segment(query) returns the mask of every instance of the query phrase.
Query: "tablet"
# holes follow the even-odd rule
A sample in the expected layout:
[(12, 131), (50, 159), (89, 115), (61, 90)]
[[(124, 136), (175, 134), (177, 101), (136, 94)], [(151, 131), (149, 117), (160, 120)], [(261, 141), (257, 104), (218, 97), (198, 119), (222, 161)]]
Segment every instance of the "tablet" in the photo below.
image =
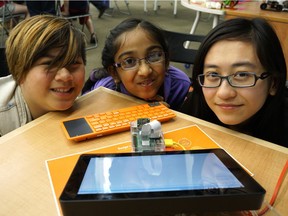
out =
[(223, 211), (255, 210), (260, 208), (266, 191), (228, 154), (222, 149), (210, 149), (208, 150), (174, 151), (162, 152), (125, 153), (111, 154), (91, 154), (81, 155), (59, 199), (63, 214), (68, 216), (77, 215), (103, 215), (107, 216), (112, 215), (150, 215), (188, 213)]

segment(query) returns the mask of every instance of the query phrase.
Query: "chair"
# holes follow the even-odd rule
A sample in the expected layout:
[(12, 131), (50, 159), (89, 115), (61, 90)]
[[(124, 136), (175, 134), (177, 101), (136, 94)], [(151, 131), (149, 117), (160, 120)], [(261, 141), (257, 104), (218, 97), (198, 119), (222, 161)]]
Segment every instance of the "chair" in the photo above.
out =
[[(179, 0), (169, 0), (171, 1), (171, 5), (173, 5), (174, 6), (173, 11), (174, 17), (176, 17), (177, 13), (177, 1)], [(157, 11), (160, 7), (160, 5), (158, 5), (158, 0), (154, 0), (153, 9), (156, 14), (157, 12)], [(144, 12), (146, 13), (148, 12), (147, 5), (147, 1), (149, 0), (144, 0)]]
[(6, 76), (10, 74), (9, 71), (6, 59), (5, 49), (4, 47), (0, 47), (0, 69), (1, 67), (0, 72), (0, 77), (2, 77)]
[[(170, 57), (169, 55), (170, 62), (183, 63), (184, 63), (184, 68), (189, 69), (191, 65), (194, 65), (196, 55), (199, 47), (202, 41), (204, 40), (205, 36), (203, 35), (197, 35), (184, 33), (174, 32), (166, 30), (162, 30), (164, 34), (169, 45), (169, 51)], [(192, 73), (190, 77), (188, 74), (190, 80), (191, 80), (192, 83)], [(192, 85), (188, 91), (192, 91)], [(188, 42), (189, 46), (185, 46)]]
[[(130, 15), (131, 15), (131, 10), (130, 12), (129, 4), (128, 0), (124, 0), (125, 6), (126, 4), (127, 12), (120, 9), (119, 5), (118, 4), (118, 0), (114, 0), (114, 3), (116, 7), (117, 11), (118, 11), (123, 14)], [(114, 14), (114, 9), (113, 12)]]
[(9, 71), (6, 59), (5, 48), (5, 43), (6, 39), (9, 35), (9, 33), (10, 29), (6, 27), (6, 23), (11, 22), (11, 21), (16, 22), (16, 20), (14, 19), (21, 17), (19, 18), (25, 17), (25, 14), (23, 13), (16, 14), (12, 14), (8, 9), (5, 4), (1, 7), (5, 7), (3, 9), (3, 14), (4, 15), (0, 16), (1, 35), (0, 44), (0, 77), (6, 76), (10, 74)]
[[(216, 9), (212, 8), (207, 8), (206, 5), (194, 3), (192, 1), (186, 0), (181, 0), (181, 5), (192, 10), (196, 11), (196, 16), (192, 25), (190, 32), (190, 34), (194, 34), (199, 23), (200, 19), (202, 13), (208, 13), (211, 17), (213, 14), (213, 19), (212, 28), (213, 28), (218, 25), (221, 15), (222, 17), (225, 13), (225, 10)], [(185, 47), (189, 47), (189, 43), (187, 43), (186, 42)]]
[[(73, 15), (67, 16), (63, 16), (61, 12), (61, 2), (60, 0), (56, 0), (57, 8), (57, 15), (69, 20), (72, 24), (74, 19), (75, 20), (79, 19), (80, 25), (82, 26), (81, 29), (82, 32), (85, 33), (84, 30), (85, 24), (86, 26), (86, 21), (84, 20), (81, 23), (80, 19), (84, 19), (88, 18), (89, 16), (92, 20), (92, 17), (90, 13), (79, 10), (79, 13), (78, 11), (73, 13)], [(76, 4), (80, 4), (79, 5), (81, 9), (87, 6), (88, 7), (89, 7), (89, 3), (88, 0), (84, 0), (80, 1), (72, 1), (71, 2), (69, 6), (70, 8), (71, 3), (73, 3), (73, 10), (76, 10), (79, 9), (74, 6), (79, 6)], [(86, 47), (86, 50), (97, 48), (98, 45), (97, 42), (96, 43)], [(71, 9), (72, 8), (68, 9), (71, 10)], [(93, 23), (90, 24), (93, 25)], [(76, 2), (80, 2), (78, 3)]]
[(1, 37), (0, 46), (1, 48), (5, 47), (5, 42), (6, 38), (9, 34), (9, 30), (11, 30), (5, 26), (7, 22), (12, 22), (10, 21), (16, 22), (16, 20), (14, 19), (21, 17), (25, 17), (25, 14), (23, 13), (16, 14), (12, 14), (8, 9), (5, 3), (2, 7), (4, 7), (3, 11), (3, 15), (0, 18), (0, 25), (2, 29), (1, 30)]
[[(170, 61), (180, 63), (189, 64), (194, 64), (194, 62), (198, 49), (199, 46), (203, 40), (205, 36), (203, 35), (198, 35), (183, 33), (175, 32), (164, 30), (163, 31), (163, 32), (167, 40), (169, 45), (170, 57)], [(188, 40), (190, 44), (189, 48), (185, 48), (185, 44)]]
[[(109, 8), (107, 8), (104, 14), (104, 15), (113, 17), (116, 14), (114, 13), (119, 13), (123, 14), (130, 15), (132, 14), (129, 6), (129, 0), (120, 0), (122, 1), (118, 0), (109, 0)], [(125, 5), (126, 7), (126, 11), (124, 8), (124, 10), (120, 8), (119, 3), (120, 3), (122, 7), (124, 2)], [(91, 1), (90, 2), (91, 4)]]
[[(166, 30), (163, 30), (163, 32), (169, 45), (170, 62), (181, 63), (183, 63), (185, 68), (188, 69), (192, 66), (194, 65), (195, 58), (199, 47), (205, 36), (203, 35), (197, 35), (185, 33), (174, 32)], [(188, 40), (189, 44), (188, 48), (184, 47)], [(192, 80), (192, 76), (193, 75), (189, 76), (190, 80)]]

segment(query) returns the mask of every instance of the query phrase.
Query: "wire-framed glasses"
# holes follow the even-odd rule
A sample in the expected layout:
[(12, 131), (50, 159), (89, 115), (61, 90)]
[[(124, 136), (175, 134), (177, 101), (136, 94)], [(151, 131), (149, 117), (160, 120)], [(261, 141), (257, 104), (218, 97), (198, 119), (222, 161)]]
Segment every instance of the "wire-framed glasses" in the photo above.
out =
[(227, 81), (232, 87), (243, 88), (255, 86), (256, 83), (258, 79), (262, 80), (268, 77), (270, 74), (266, 72), (263, 72), (260, 76), (256, 75), (256, 73), (252, 72), (239, 72), (226, 76), (222, 76), (214, 72), (213, 73), (201, 74), (197, 77), (199, 83), (202, 87), (211, 88), (215, 88), (220, 86), (222, 82), (223, 79), (226, 79)]
[(124, 70), (134, 70), (138, 68), (139, 68), (140, 62), (141, 60), (145, 60), (145, 62), (151, 65), (159, 63), (164, 61), (165, 59), (165, 53), (162, 51), (151, 51), (153, 52), (149, 52), (147, 56), (143, 58), (140, 59), (140, 58), (129, 57), (125, 59), (118, 63), (115, 63), (114, 66), (116, 67), (120, 67)]

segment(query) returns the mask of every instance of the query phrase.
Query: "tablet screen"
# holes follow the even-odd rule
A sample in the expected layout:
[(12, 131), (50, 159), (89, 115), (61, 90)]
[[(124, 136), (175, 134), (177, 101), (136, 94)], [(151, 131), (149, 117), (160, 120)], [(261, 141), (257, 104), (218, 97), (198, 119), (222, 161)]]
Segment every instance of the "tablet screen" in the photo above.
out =
[(78, 194), (99, 194), (122, 193), (145, 192), (177, 191), (190, 190), (199, 190), (233, 188), (240, 188), (244, 186), (229, 170), (214, 153), (200, 153), (198, 154), (174, 154), (152, 155), (113, 157), (95, 157), (90, 160), (79, 189)]
[(231, 211), (259, 209), (264, 199), (265, 191), (229, 154), (222, 149), (207, 149), (203, 150), (179, 151), (157, 152), (145, 152), (110, 154), (89, 154), (81, 155), (59, 199), (64, 215), (79, 215), (85, 208), (85, 214), (91, 216), (97, 212), (97, 215), (113, 216), (123, 215), (127, 216), (144, 215), (170, 214), (175, 213), (215, 211)]

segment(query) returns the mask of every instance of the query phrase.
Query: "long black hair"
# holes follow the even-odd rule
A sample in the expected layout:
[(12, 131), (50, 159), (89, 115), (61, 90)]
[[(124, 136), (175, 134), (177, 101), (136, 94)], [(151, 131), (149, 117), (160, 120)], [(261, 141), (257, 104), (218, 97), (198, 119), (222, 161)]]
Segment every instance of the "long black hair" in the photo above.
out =
[(223, 40), (250, 42), (255, 48), (258, 57), (265, 71), (269, 72), (270, 76), (274, 83), (277, 92), (274, 96), (269, 95), (263, 107), (245, 124), (237, 125), (236, 127), (238, 131), (250, 134), (250, 135), (276, 143), (281, 144), (281, 137), (285, 133), (284, 129), (285, 99), (285, 86), (287, 69), (283, 52), (280, 42), (273, 28), (264, 19), (256, 18), (251, 20), (242, 18), (237, 18), (235, 19), (227, 20), (221, 23), (210, 31), (200, 46), (198, 51), (193, 70), (192, 80), (193, 92), (189, 97), (182, 109), (183, 112), (200, 118), (220, 125), (227, 126), (222, 123), (208, 106), (205, 100), (202, 89), (197, 80), (197, 76), (203, 73), (204, 62), (207, 54), (211, 47), (217, 42)]

